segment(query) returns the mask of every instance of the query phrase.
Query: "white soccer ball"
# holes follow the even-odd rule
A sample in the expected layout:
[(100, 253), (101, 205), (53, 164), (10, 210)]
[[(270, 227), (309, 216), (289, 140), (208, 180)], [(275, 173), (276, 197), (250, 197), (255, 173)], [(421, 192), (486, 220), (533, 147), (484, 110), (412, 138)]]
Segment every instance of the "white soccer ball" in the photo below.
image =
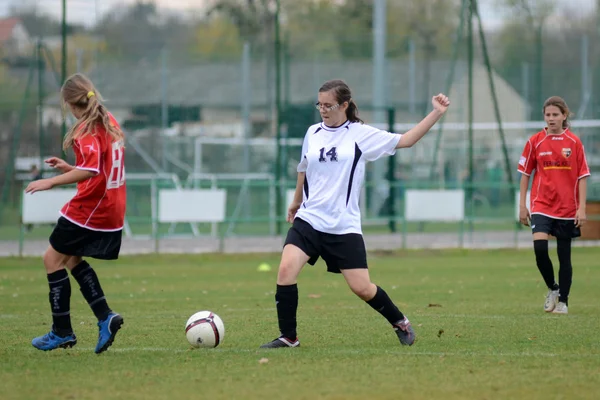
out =
[(214, 348), (218, 346), (223, 340), (225, 334), (225, 330), (223, 322), (219, 316), (210, 311), (201, 311), (194, 314), (187, 320), (186, 327), (186, 336), (188, 341), (193, 347)]

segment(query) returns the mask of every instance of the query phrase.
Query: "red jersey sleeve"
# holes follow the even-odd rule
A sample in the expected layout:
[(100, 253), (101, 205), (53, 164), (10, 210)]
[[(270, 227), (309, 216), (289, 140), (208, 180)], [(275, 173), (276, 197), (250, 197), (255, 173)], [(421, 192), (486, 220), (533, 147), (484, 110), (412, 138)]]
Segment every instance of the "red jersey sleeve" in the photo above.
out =
[(578, 141), (577, 163), (578, 167), (578, 179), (591, 175), (589, 169), (585, 155), (585, 150), (583, 145), (580, 141), (579, 143)]
[(81, 157), (78, 161), (76, 167), (78, 169), (86, 170), (94, 172), (98, 174), (100, 170), (101, 150), (100, 143), (94, 135), (87, 134), (81, 137), (76, 140)]
[(519, 160), (518, 167), (518, 171), (525, 175), (530, 176), (535, 169), (537, 165), (534, 146), (532, 143), (532, 139), (529, 139), (526, 144), (524, 148), (523, 152)]

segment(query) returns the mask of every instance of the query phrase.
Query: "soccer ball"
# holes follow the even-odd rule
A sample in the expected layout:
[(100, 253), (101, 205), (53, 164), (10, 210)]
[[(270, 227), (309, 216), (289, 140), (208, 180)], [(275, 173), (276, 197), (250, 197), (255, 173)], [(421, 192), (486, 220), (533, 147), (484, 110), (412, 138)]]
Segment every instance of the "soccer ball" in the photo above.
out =
[(212, 348), (217, 347), (223, 340), (225, 333), (224, 325), (220, 317), (211, 311), (201, 311), (194, 314), (187, 320), (186, 327), (186, 336), (188, 341), (193, 347)]

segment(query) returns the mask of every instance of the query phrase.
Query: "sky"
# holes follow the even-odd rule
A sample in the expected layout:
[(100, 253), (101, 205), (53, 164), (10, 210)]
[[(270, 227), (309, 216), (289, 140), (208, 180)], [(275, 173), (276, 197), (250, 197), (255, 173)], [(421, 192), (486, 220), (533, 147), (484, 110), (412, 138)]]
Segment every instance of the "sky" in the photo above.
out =
[[(86, 25), (92, 25), (106, 12), (119, 4), (128, 3), (134, 3), (136, 0), (67, 0), (67, 18), (69, 22), (81, 23), (83, 21), (87, 21)], [(41, 9), (57, 18), (61, 17), (61, 6), (62, 0), (0, 0), (0, 17), (7, 16), (10, 5), (26, 3), (35, 4)], [(496, 8), (495, 6), (500, 0), (480, 0), (480, 12), (484, 21), (484, 25), (490, 28), (498, 27), (502, 22), (502, 17), (497, 16)], [(159, 7), (167, 7), (177, 9), (184, 11), (192, 9), (198, 10), (209, 1), (206, 0), (155, 0)], [(574, 9), (582, 13), (593, 11), (596, 0), (570, 0), (569, 2)]]

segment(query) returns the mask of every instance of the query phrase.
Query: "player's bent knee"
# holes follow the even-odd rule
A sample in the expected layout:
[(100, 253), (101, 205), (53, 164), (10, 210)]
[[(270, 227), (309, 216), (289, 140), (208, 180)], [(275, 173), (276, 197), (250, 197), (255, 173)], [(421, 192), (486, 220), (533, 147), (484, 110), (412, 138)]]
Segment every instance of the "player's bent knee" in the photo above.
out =
[(354, 294), (355, 294), (361, 299), (366, 301), (371, 300), (374, 296), (377, 290), (375, 285), (369, 282), (368, 283), (351, 285), (350, 288)]
[(533, 239), (534, 241), (539, 240), (549, 240), (549, 236), (547, 233), (541, 232), (536, 232), (534, 233), (533, 234)]
[(72, 270), (78, 265), (82, 262), (83, 258), (79, 256), (70, 256), (67, 260), (65, 264), (66, 267), (70, 270)]
[(282, 262), (279, 267), (278, 275), (277, 280), (277, 284), (282, 285), (291, 285), (295, 284), (300, 271), (303, 266), (298, 266), (293, 263), (289, 262)]
[(64, 268), (62, 267), (69, 256), (64, 255), (54, 250), (50, 245), (45, 252), (43, 258), (44, 265), (47, 273), (49, 274), (57, 271)]

